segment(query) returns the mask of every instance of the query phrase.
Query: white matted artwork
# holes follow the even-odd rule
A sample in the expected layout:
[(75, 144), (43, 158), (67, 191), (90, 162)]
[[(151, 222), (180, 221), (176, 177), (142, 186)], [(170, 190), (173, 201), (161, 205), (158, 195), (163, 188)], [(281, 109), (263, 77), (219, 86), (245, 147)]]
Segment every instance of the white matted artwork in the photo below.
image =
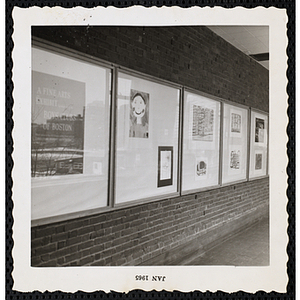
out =
[(249, 178), (253, 178), (262, 176), (266, 176), (268, 171), (267, 169), (268, 161), (268, 115), (265, 113), (252, 110), (251, 109), (251, 123), (250, 146), (250, 157), (249, 174)]
[[(198, 189), (217, 185), (219, 176), (219, 163), (220, 119), (220, 102), (203, 95), (197, 94), (189, 91), (185, 91), (184, 96), (184, 113), (183, 136), (183, 166), (182, 187), (183, 191), (197, 190)], [(209, 166), (209, 172), (204, 170), (200, 177), (196, 171), (197, 164), (196, 160), (201, 157), (205, 159), (206, 166)]]

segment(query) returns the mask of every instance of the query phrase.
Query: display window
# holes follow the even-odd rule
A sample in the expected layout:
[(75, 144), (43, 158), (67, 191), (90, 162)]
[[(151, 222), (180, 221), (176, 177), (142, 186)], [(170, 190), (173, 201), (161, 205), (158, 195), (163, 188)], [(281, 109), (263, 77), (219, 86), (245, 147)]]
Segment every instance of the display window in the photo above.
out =
[(115, 203), (118, 204), (134, 200), (143, 199), (156, 196), (165, 195), (178, 192), (177, 186), (179, 130), (179, 112), (180, 90), (174, 87), (154, 82), (144, 78), (130, 75), (123, 72), (118, 72), (117, 120), (115, 178)]
[(224, 102), (223, 109), (223, 133), (222, 168), (222, 184), (227, 183), (244, 180), (248, 179), (247, 178), (247, 168), (248, 146), (248, 109), (237, 106), (230, 105)]
[[(268, 116), (264, 113), (249, 109), (238, 105), (230, 104), (209, 96), (157, 79), (95, 61), (77, 54), (72, 54), (64, 50), (52, 50), (35, 46), (32, 49), (31, 149), (31, 189), (32, 221), (48, 220), (57, 216), (61, 219), (66, 219), (86, 213), (100, 211), (108, 207), (112, 209), (121, 205), (129, 205), (185, 194), (267, 175), (268, 145)], [(248, 117), (251, 123), (250, 130), (248, 126)]]
[(219, 155), (220, 133), (220, 102), (208, 98), (197, 94), (185, 91), (184, 96), (184, 110), (182, 164), (182, 191), (185, 192), (218, 185), (219, 181)]
[(249, 178), (253, 178), (267, 175), (267, 163), (268, 155), (267, 157), (268, 150), (267, 145), (268, 147), (268, 117), (266, 114), (258, 112), (251, 110), (251, 122), (250, 145), (250, 157), (249, 174)]
[(107, 68), (85, 61), (35, 47), (33, 47), (32, 52), (31, 147), (32, 207), (32, 220), (60, 215), (107, 206), (108, 174), (108, 161), (109, 113), (111, 89), (111, 70)]

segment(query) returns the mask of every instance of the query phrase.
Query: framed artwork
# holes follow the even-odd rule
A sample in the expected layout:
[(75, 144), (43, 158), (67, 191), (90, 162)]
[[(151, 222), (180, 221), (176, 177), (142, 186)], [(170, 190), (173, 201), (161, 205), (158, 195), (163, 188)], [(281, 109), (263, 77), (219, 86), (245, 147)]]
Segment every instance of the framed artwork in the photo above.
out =
[(256, 151), (255, 156), (255, 171), (262, 170), (262, 166), (263, 154), (264, 153)]
[(157, 186), (159, 187), (168, 186), (173, 184), (173, 147), (171, 146), (166, 147), (162, 146), (158, 146), (158, 181)]
[(235, 174), (240, 174), (242, 169), (242, 158), (243, 154), (242, 151), (242, 147), (239, 145), (233, 145), (229, 147), (229, 151), (228, 156), (229, 154), (228, 174), (234, 175)]
[(215, 113), (213, 109), (204, 106), (192, 104), (192, 114), (193, 118), (192, 129), (192, 140), (197, 141), (207, 141), (212, 142), (213, 140), (214, 126), (214, 121)]
[(261, 176), (267, 175), (268, 145), (268, 116), (262, 112), (258, 112), (252, 109), (251, 114), (251, 125), (250, 148), (250, 156), (249, 175), (249, 179)]
[(242, 114), (239, 110), (235, 109), (231, 109), (230, 112), (230, 136), (233, 137), (241, 137), (242, 129)]
[(196, 157), (195, 172), (195, 180), (200, 180), (207, 179), (208, 171), (208, 161), (207, 157), (198, 157), (197, 159)]
[(139, 91), (131, 89), (130, 100), (130, 120), (129, 137), (138, 138), (149, 138), (149, 94)]
[(258, 143), (264, 143), (265, 135), (265, 120), (261, 118), (255, 118), (255, 142)]

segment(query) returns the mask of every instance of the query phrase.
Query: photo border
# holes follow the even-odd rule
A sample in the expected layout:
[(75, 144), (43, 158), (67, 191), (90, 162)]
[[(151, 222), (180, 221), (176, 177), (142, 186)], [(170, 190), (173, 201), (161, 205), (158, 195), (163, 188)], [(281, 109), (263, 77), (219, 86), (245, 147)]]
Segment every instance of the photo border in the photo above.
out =
[[(237, 292), (230, 295), (231, 299), (240, 299), (250, 295), (252, 299), (257, 298), (266, 298), (269, 296), (279, 299), (283, 299), (295, 296), (295, 234), (294, 230), (295, 222), (295, 196), (294, 189), (295, 167), (295, 79), (295, 48), (294, 44), (295, 34), (295, 5), (294, 1), (285, 2), (279, 1), (265, 1), (259, 4), (247, 3), (239, 0), (239, 4), (234, 4), (223, 1), (210, 1), (210, 5), (217, 5), (228, 8), (236, 6), (240, 4), (247, 8), (251, 8), (263, 5), (267, 7), (271, 5), (280, 8), (286, 8), (289, 19), (287, 26), (289, 39), (287, 53), (289, 58), (288, 63), (287, 78), (289, 82), (287, 89), (288, 95), (288, 114), (289, 118), (288, 131), (289, 140), (287, 146), (287, 152), (289, 160), (287, 169), (288, 179), (288, 184), (287, 195), (289, 200), (287, 206), (287, 211), (289, 215), (289, 222), (288, 231), (289, 241), (287, 251), (289, 258), (287, 265), (287, 269), (289, 280), (286, 293), (278, 293), (274, 292), (268, 293), (261, 291), (254, 294), (242, 292)], [(23, 293), (12, 290), (13, 280), (11, 274), (13, 267), (13, 259), (11, 253), (13, 246), (12, 231), (13, 219), (12, 215), (13, 205), (11, 198), (12, 194), (12, 182), (11, 173), (13, 166), (13, 161), (11, 157), (13, 150), (13, 141), (11, 135), (13, 126), (12, 115), (13, 97), (12, 99), (13, 84), (11, 79), (13, 62), (11, 57), (11, 53), (13, 49), (12, 35), (13, 29), (13, 23), (11, 15), (13, 7), (16, 6), (16, 1), (6, 1), (6, 21), (6, 111), (6, 217), (6, 296), (15, 299), (32, 295), (37, 299), (42, 299), (45, 295), (49, 299), (61, 299), (67, 295), (72, 299), (86, 295), (93, 297), (102, 297), (109, 295), (103, 292), (85, 293), (80, 291), (75, 293), (49, 292), (42, 293), (38, 292), (29, 293)], [(139, 290), (128, 293), (128, 296), (140, 296), (152, 298), (154, 296), (178, 298), (182, 297), (191, 298), (203, 297), (210, 298), (216, 298), (220, 299), (229, 297), (228, 293), (219, 292), (213, 293), (209, 292), (201, 293), (196, 291), (191, 293), (173, 292), (144, 292)], [(26, 7), (37, 5), (44, 5), (53, 6), (58, 3), (41, 3), (37, 1), (21, 1), (17, 4)], [(100, 5), (107, 6), (113, 3), (109, 1), (93, 1), (90, 6), (78, 1), (77, 4), (85, 7), (91, 7), (95, 5)], [(202, 0), (196, 5), (202, 7), (208, 5), (207, 1)], [(61, 1), (61, 7), (71, 7), (68, 1)], [(111, 292), (111, 296), (115, 295), (118, 298), (124, 298), (124, 294)], [(125, 4), (118, 4), (117, 7), (128, 7), (132, 5), (123, 3)], [(186, 3), (179, 3), (178, 6), (187, 7)], [(150, 0), (145, 6), (151, 6)], [(190, 6), (195, 4), (193, 0)], [(137, 5), (137, 1), (132, 3)]]

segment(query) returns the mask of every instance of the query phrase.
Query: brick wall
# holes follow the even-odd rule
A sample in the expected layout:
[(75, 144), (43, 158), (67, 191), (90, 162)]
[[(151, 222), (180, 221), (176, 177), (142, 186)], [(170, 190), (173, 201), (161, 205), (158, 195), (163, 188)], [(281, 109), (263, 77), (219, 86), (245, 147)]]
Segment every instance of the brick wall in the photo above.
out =
[(200, 237), (212, 231), (210, 235), (203, 240), (201, 246), (210, 243), (228, 233), (228, 229), (224, 231), (225, 225), (231, 230), (240, 228), (265, 216), (268, 209), (269, 186), (268, 178), (242, 183), (209, 191), (164, 200), (82, 218), (32, 228), (32, 266), (102, 265), (133, 265), (142, 264), (166, 251)]
[[(131, 265), (144, 264), (167, 251), (197, 238), (205, 237), (203, 243), (209, 244), (231, 231), (236, 230), (268, 214), (269, 194), (268, 178), (256, 180), (232, 185), (204, 192), (134, 206), (91, 216), (32, 228), (32, 266), (104, 265)], [(64, 28), (52, 27), (37, 27), (32, 30), (34, 36), (108, 61), (125, 67), (192, 88), (229, 100), (263, 110), (268, 112), (268, 71), (245, 55), (204, 27), (137, 28), (119, 27), (69, 27)]]
[(205, 27), (85, 27), (76, 27), (33, 27), (32, 32), (34, 36), (56, 43), (125, 67), (192, 88), (229, 100), (268, 111), (268, 100), (269, 94), (268, 71), (255, 61), (238, 50)]

